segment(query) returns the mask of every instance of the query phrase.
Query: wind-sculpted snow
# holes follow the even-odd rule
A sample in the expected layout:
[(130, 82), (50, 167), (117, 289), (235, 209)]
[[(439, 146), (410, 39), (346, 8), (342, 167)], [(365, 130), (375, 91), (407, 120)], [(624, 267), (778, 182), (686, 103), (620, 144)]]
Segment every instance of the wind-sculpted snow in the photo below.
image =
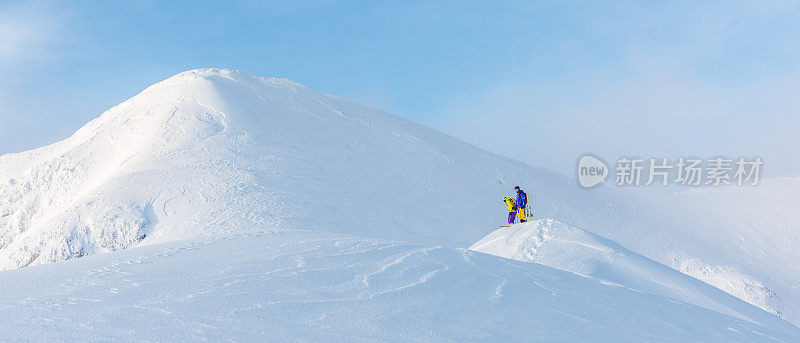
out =
[(549, 219), (542, 219), (496, 230), (471, 246), (471, 250), (482, 252), (521, 261), (532, 262), (577, 273), (645, 292), (662, 295), (680, 301), (690, 303), (726, 314), (755, 322), (769, 321), (774, 316), (712, 286), (631, 251), (614, 242), (584, 230)]
[(0, 338), (11, 341), (84, 341), (88, 340), (137, 341), (231, 340), (236, 341), (541, 341), (593, 341), (620, 342), (699, 341), (706, 342), (763, 341), (791, 342), (800, 339), (800, 330), (771, 315), (766, 323), (756, 324), (660, 296), (637, 291), (536, 264), (519, 262), (459, 249), (367, 239), (316, 232), (293, 231), (219, 235), (167, 243), (0, 273)]

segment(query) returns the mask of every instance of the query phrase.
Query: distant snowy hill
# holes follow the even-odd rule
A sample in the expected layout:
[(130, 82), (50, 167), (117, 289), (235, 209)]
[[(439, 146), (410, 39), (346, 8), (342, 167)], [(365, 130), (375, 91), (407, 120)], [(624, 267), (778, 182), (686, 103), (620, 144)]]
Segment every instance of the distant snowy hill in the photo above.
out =
[[(16, 318), (54, 319), (47, 310), (101, 293), (92, 286), (112, 281), (104, 273), (110, 271), (130, 282), (135, 300), (108, 295), (94, 309), (107, 313), (160, 302), (159, 288), (173, 296), (194, 296), (201, 291), (180, 283), (160, 284), (146, 275), (178, 270), (188, 275), (203, 274), (203, 268), (230, 268), (232, 274), (215, 275), (221, 278), (246, 274), (247, 265), (263, 267), (268, 275), (285, 266), (275, 261), (259, 259), (256, 248), (237, 260), (233, 241), (246, 245), (246, 236), (268, 246), (274, 240), (299, 255), (294, 261), (301, 267), (307, 257), (302, 241), (336, 236), (357, 245), (378, 241), (406, 247), (419, 245), (448, 254), (472, 254), (461, 250), (477, 241), (504, 222), (502, 198), (517, 184), (529, 192), (535, 218), (549, 218), (594, 232), (644, 256), (687, 273), (769, 311), (800, 306), (800, 290), (790, 288), (798, 273), (784, 278), (774, 273), (790, 270), (791, 240), (774, 253), (762, 239), (706, 251), (701, 248), (718, 233), (679, 213), (685, 201), (676, 198), (647, 199), (608, 188), (583, 190), (569, 177), (494, 155), (434, 130), (390, 114), (313, 91), (289, 80), (254, 77), (233, 70), (199, 69), (182, 73), (154, 85), (101, 115), (66, 140), (31, 151), (0, 156), (0, 271), (0, 285), (20, 296), (1, 305), (9, 317), (5, 331), (15, 331)], [(585, 313), (574, 307), (552, 307), (587, 324), (584, 338), (601, 331), (613, 341), (619, 333), (605, 332), (601, 323), (619, 325), (612, 317), (662, 333), (654, 341), (676, 336), (704, 340), (711, 336), (749, 340), (754, 332), (772, 331), (775, 337), (798, 337), (796, 329), (773, 315), (763, 319), (727, 305), (715, 309), (734, 318), (692, 307), (706, 301), (669, 294), (654, 295), (652, 307), (668, 311), (662, 317), (632, 318), (640, 310), (653, 317), (660, 312), (643, 309), (633, 285), (622, 285), (619, 292), (604, 298)], [(510, 266), (502, 276), (519, 281), (518, 291), (536, 293), (548, 288), (550, 302), (561, 301), (561, 293), (601, 295), (609, 286), (590, 278), (573, 288), (574, 275), (553, 269), (481, 255), (487, 266)], [(393, 274), (392, 285), (435, 286), (421, 301), (450, 296), (444, 290), (454, 289), (453, 297), (467, 296), (459, 276), (495, 272), (489, 267), (450, 256), (440, 259), (429, 257), (402, 267), (409, 271), (422, 265), (460, 267), (454, 275), (427, 269), (420, 274), (402, 272)], [(263, 290), (285, 292), (286, 297), (269, 300), (301, 315), (307, 299), (290, 295), (319, 291), (313, 282), (302, 287), (305, 273), (331, 269), (330, 278), (343, 273), (357, 278), (393, 264), (367, 256), (344, 254), (353, 260), (290, 273), (283, 287), (271, 278)], [(209, 246), (192, 253), (184, 261), (171, 260), (169, 246), (208, 241)], [(35, 279), (51, 280), (61, 267), (70, 269), (59, 276), (83, 282), (62, 281), (52, 294), (46, 283), (23, 289), (15, 283), (33, 283)], [(450, 304), (465, 311), (464, 318), (478, 318), (484, 310), (504, 317), (504, 309), (486, 304), (478, 306)], [(159, 255), (153, 263), (131, 263), (132, 269), (117, 269), (127, 256)], [(343, 286), (331, 292), (346, 292), (346, 297), (321, 297), (323, 303), (359, 298), (356, 290)], [(671, 311), (687, 308), (712, 319), (692, 322)], [(781, 265), (757, 274), (749, 268), (757, 258)], [(540, 306), (514, 309), (519, 316), (539, 316)], [(487, 323), (485, 334), (496, 338), (506, 327)], [(106, 325), (134, 325), (123, 316), (107, 319)], [(325, 238), (319, 248), (334, 254), (343, 253)], [(54, 266), (36, 265), (114, 251)], [(42, 299), (41, 306), (27, 312), (24, 299)], [(216, 260), (204, 257), (217, 250), (233, 256)], [(390, 304), (371, 299), (365, 308), (386, 308)], [(785, 310), (780, 314), (797, 325), (796, 312)], [(743, 224), (738, 232), (749, 234), (762, 229)], [(237, 302), (255, 295), (255, 289), (237, 289), (246, 293)], [(705, 273), (721, 265), (733, 273)], [(158, 289), (135, 288), (147, 283), (159, 284)], [(363, 292), (381, 292), (368, 282)], [(359, 265), (355, 274), (346, 274), (347, 266)], [(778, 300), (767, 300), (774, 284)], [(543, 320), (543, 325), (557, 330), (556, 322)], [(431, 308), (406, 312), (429, 315)], [(664, 328), (675, 324), (685, 335)], [(429, 320), (445, 320), (443, 311)], [(282, 233), (291, 234), (288, 242), (278, 238)], [(220, 311), (240, 311), (236, 308), (216, 308)], [(776, 254), (788, 252), (790, 257), (778, 258)], [(460, 322), (448, 317), (453, 328)], [(701, 287), (689, 280), (686, 287)], [(514, 269), (527, 276), (511, 275)], [(616, 308), (605, 313), (604, 305)]]
[(758, 186), (741, 188), (731, 187), (695, 189), (655, 200), (662, 204), (664, 213), (676, 218), (677, 222), (670, 232), (683, 240), (674, 239), (675, 243), (671, 256), (665, 259), (671, 266), (682, 272), (697, 277), (734, 295), (798, 324), (800, 320), (800, 178), (772, 178), (763, 180)]

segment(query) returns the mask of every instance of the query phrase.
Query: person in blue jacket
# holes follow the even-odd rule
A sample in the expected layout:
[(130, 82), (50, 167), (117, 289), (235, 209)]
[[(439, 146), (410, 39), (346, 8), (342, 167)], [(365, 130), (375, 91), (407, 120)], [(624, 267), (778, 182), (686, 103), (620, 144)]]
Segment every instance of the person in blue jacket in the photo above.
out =
[(527, 217), (526, 208), (528, 200), (525, 192), (521, 190), (519, 186), (517, 186), (513, 189), (517, 192), (516, 202), (516, 206), (518, 209), (517, 214), (518, 212), (519, 222), (522, 223), (527, 222)]

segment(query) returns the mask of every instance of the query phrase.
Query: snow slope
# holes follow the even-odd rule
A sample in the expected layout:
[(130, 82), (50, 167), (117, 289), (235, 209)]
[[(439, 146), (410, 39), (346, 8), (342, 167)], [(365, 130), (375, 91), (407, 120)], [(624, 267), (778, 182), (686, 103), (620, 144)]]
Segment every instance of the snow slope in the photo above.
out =
[(531, 263), (523, 263), (460, 249), (359, 238), (328, 233), (295, 231), (216, 235), (167, 243), (0, 273), (0, 337), (12, 341), (108, 341), (182, 341), (186, 340), (279, 341), (406, 341), (448, 342), (473, 341), (665, 342), (684, 341), (721, 342), (790, 342), (800, 340), (800, 330), (774, 317), (763, 325), (730, 317), (710, 310)]
[(678, 223), (671, 230), (672, 235), (684, 237), (684, 243), (676, 247), (670, 256), (666, 256), (665, 261), (677, 270), (699, 278), (732, 294), (798, 324), (800, 320), (800, 239), (800, 178), (773, 178), (762, 180), (758, 186), (741, 188), (730, 187), (694, 189), (665, 197), (656, 201), (664, 205), (664, 212), (676, 219)]
[(499, 199), (517, 183), (536, 192), (537, 210), (569, 223), (620, 226), (633, 210), (610, 194), (583, 192), (564, 176), (497, 156), (425, 127), (375, 109), (314, 92), (289, 80), (260, 78), (229, 70), (203, 69), (182, 73), (155, 85), (101, 115), (66, 140), (40, 149), (0, 157), (0, 270), (38, 264), (141, 245), (224, 232), (242, 232), (256, 228), (307, 228), (370, 237), (463, 247), (485, 236), (484, 228), (503, 221), (497, 215)]
[[(494, 155), (431, 129), (378, 110), (312, 91), (287, 79), (260, 78), (229, 70), (201, 69), (184, 72), (148, 88), (141, 93), (102, 114), (66, 140), (31, 151), (0, 156), (0, 271), (106, 252), (189, 239), (194, 240), (290, 230), (308, 230), (451, 248), (465, 247), (487, 235), (485, 229), (503, 223), (501, 198), (517, 183), (529, 192), (536, 217), (553, 219), (596, 232), (661, 263), (674, 266), (676, 253), (702, 267), (718, 265), (721, 255), (705, 256), (694, 253), (703, 241), (674, 233), (692, 226), (665, 212), (662, 205), (609, 189), (581, 190), (571, 178)], [(760, 289), (745, 286), (722, 289), (758, 305)], [(737, 254), (736, 248), (765, 250), (764, 259), (787, 265), (759, 244), (735, 246), (728, 254)], [(800, 305), (783, 301), (783, 308)], [(799, 317), (785, 317), (798, 323)]]
[(621, 285), (649, 293), (657, 294), (747, 320), (758, 322), (768, 321), (774, 316), (707, 284), (631, 251), (614, 242), (584, 230), (548, 219), (544, 219), (514, 225), (496, 230), (471, 246), (472, 250), (521, 261), (532, 262), (593, 277), (603, 281)]

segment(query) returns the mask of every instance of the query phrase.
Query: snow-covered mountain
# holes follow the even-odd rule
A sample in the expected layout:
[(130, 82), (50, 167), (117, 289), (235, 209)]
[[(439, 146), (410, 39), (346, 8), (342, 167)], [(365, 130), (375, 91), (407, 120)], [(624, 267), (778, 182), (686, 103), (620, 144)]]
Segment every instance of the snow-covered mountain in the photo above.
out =
[(497, 213), (501, 198), (517, 183), (531, 191), (539, 214), (577, 225), (590, 224), (612, 228), (622, 225), (633, 209), (601, 192), (585, 193), (562, 175), (497, 156), (420, 125), (378, 110), (315, 92), (289, 80), (259, 78), (228, 70), (204, 69), (182, 73), (157, 84), (99, 116), (67, 140), (40, 149), (0, 157), (0, 270), (61, 260), (76, 256), (221, 232), (240, 232), (255, 228), (310, 229), (397, 240), (465, 247), (483, 237), (488, 229), (504, 221)]
[[(0, 271), (130, 248), (134, 249), (51, 265), (1, 272), (0, 279), (4, 294), (15, 294), (2, 302), (2, 332), (13, 336), (25, 318), (54, 320), (53, 328), (79, 334), (97, 334), (109, 326), (122, 325), (113, 337), (124, 339), (132, 325), (150, 325), (152, 318), (132, 319), (152, 311), (173, 318), (163, 323), (165, 329), (192, 330), (204, 337), (235, 334), (239, 337), (316, 337), (336, 333), (347, 339), (398, 337), (429, 340), (468, 338), (587, 338), (669, 340), (753, 340), (767, 336), (790, 342), (800, 336), (800, 328), (725, 297), (646, 258), (677, 268), (686, 260), (704, 268), (720, 263), (695, 248), (707, 241), (675, 235), (695, 223), (674, 214), (682, 201), (651, 201), (609, 189), (583, 190), (566, 176), (494, 155), (434, 130), (378, 110), (313, 91), (289, 80), (260, 78), (229, 70), (201, 69), (184, 72), (155, 85), (101, 115), (66, 140), (40, 149), (0, 157)], [(605, 236), (638, 254), (637, 263), (680, 283), (671, 293), (640, 294), (636, 284), (608, 285), (606, 280), (462, 250), (504, 223), (502, 198), (517, 184), (529, 192), (536, 218), (549, 218)], [(770, 311), (772, 307), (758, 303), (760, 288), (714, 286)], [(94, 329), (70, 319), (88, 305), (102, 323)], [(374, 315), (393, 308), (401, 315), (421, 316), (424, 320), (412, 323)], [(751, 274), (742, 267), (732, 280), (744, 275), (758, 282), (775, 282), (775, 275)], [(366, 326), (350, 329), (337, 315), (356, 316)], [(317, 331), (288, 326), (291, 318), (305, 318)], [(714, 293), (705, 297), (678, 297), (682, 286), (697, 294)], [(258, 315), (240, 327), (224, 327), (242, 320), (247, 311)], [(467, 333), (451, 331), (475, 321), (482, 322)], [(736, 249), (768, 249), (759, 242), (732, 247)], [(257, 334), (259, 321), (279, 331)], [(534, 327), (522, 318), (539, 318)], [(170, 339), (170, 335), (153, 335), (153, 340)], [(491, 312), (506, 323), (484, 317)], [(687, 272), (703, 280), (709, 274)], [(120, 315), (119, 308), (138, 309)], [(184, 278), (166, 280), (176, 272)], [(407, 334), (409, 329), (428, 333)]]

